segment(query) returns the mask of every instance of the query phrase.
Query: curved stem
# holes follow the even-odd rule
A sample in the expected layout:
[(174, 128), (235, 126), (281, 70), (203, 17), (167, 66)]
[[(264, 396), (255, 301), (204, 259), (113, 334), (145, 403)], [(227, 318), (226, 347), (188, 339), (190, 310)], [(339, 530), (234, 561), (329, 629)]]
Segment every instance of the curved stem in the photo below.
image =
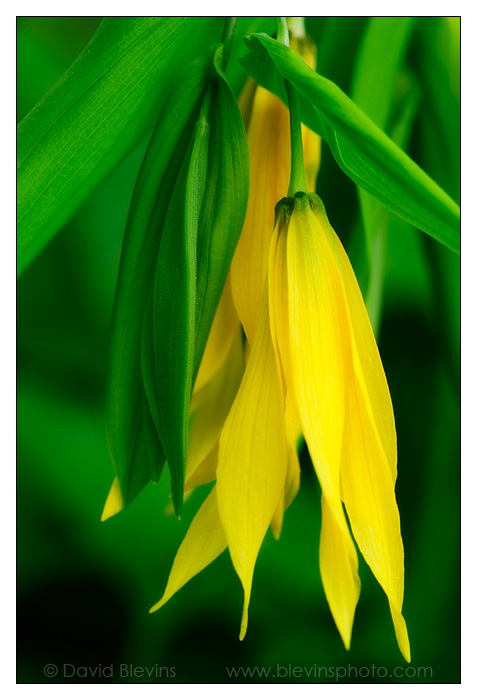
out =
[[(306, 182), (303, 155), (303, 150), (301, 128), (301, 120), (299, 100), (297, 91), (289, 81), (285, 80), (288, 98), (290, 117), (291, 149), (291, 170), (290, 183), (288, 193), (288, 197), (292, 197), (298, 192), (308, 193)], [(289, 48), (289, 35), (286, 17), (276, 17), (277, 31), (277, 40)]]
[(288, 81), (286, 81), (290, 116), (291, 150), (291, 170), (290, 183), (288, 193), (288, 197), (292, 197), (298, 192), (308, 193), (306, 182), (304, 163), (302, 137), (300, 108), (298, 94), (293, 85)]
[(223, 52), (222, 65), (222, 70), (225, 70), (231, 50), (233, 37), (235, 33), (237, 24), (237, 17), (227, 17), (224, 29), (223, 38), (222, 42), (224, 46)]
[(289, 48), (289, 35), (287, 23), (285, 17), (276, 17), (275, 19), (277, 27), (277, 41), (283, 44)]

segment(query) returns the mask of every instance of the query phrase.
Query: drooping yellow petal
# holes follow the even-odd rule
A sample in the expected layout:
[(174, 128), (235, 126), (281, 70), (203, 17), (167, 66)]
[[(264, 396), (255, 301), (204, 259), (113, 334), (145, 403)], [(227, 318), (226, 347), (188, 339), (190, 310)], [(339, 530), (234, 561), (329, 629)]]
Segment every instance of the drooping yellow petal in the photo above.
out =
[(286, 476), (287, 458), (287, 447), (283, 391), (270, 334), (269, 323), (267, 286), (265, 285), (260, 318), (241, 385), (220, 437), (217, 477), (217, 493), (219, 510), (233, 564), (244, 588), (244, 605), (240, 635), (242, 640), (247, 630), (248, 611), (254, 567), (259, 550), (283, 491)]
[[(359, 596), (360, 587), (357, 555), (346, 524), (340, 498), (340, 455), (333, 445), (321, 445), (312, 429), (320, 419), (320, 410), (335, 411), (326, 391), (326, 380), (331, 381), (335, 375), (341, 400), (337, 414), (338, 423), (332, 436), (333, 417), (327, 412), (324, 417), (325, 426), (322, 441), (331, 436), (339, 447), (345, 408), (345, 374), (348, 370), (349, 361), (338, 356), (326, 357), (330, 349), (320, 347), (320, 337), (313, 337), (324, 327), (333, 339), (332, 351), (339, 347), (348, 347), (346, 330), (342, 335), (340, 327), (333, 328), (335, 314), (345, 313), (345, 301), (342, 293), (330, 299), (330, 290), (319, 286), (320, 281), (334, 289), (340, 289), (339, 270), (327, 241), (320, 238), (311, 212), (305, 202), (306, 213), (301, 212), (295, 221), (295, 229), (290, 230), (295, 213), (290, 215), (290, 202), (284, 201), (277, 215), (277, 224), (271, 246), (269, 271), (271, 328), (288, 389), (287, 400), (290, 416), (287, 422), (289, 444), (296, 443), (299, 434), (298, 421), (293, 419), (296, 383), (298, 382), (300, 408), (307, 424), (312, 456), (319, 477), (325, 472), (324, 481), (328, 480), (328, 494), (332, 499), (332, 509), (323, 497), (323, 518), (320, 545), (320, 567), (325, 593), (333, 616), (346, 648), (349, 648), (355, 609)], [(327, 268), (319, 271), (321, 278), (314, 287), (314, 274), (317, 268), (326, 264)], [(320, 309), (320, 302), (325, 289), (328, 296)], [(313, 407), (313, 400), (321, 400), (321, 408)], [(327, 372), (320, 368), (320, 362), (327, 362)], [(290, 275), (294, 286), (289, 290)], [(294, 294), (291, 309), (288, 301)], [(287, 267), (296, 265), (290, 273)], [(301, 226), (303, 231), (297, 231), (296, 226)], [(295, 309), (298, 313), (292, 318)], [(327, 316), (326, 302), (329, 306)]]
[(287, 440), (287, 476), (284, 491), (278, 505), (271, 524), (272, 533), (277, 540), (280, 536), (283, 522), (284, 512), (291, 503), (299, 490), (300, 471), (298, 457), (296, 451), (298, 438), (301, 432), (291, 396), (287, 389), (283, 365), (286, 364), (288, 373), (291, 369), (288, 347), (288, 343), (283, 343), (280, 347), (276, 336), (288, 337), (288, 297), (286, 259), (286, 237), (284, 233), (284, 219), (290, 214), (283, 206), (277, 205), (277, 219), (270, 247), (268, 273), (270, 326), (271, 336), (279, 366), (283, 389), (286, 399), (285, 419)]
[(285, 485), (278, 505), (273, 516), (270, 526), (274, 537), (277, 541), (280, 537), (284, 518), (284, 514), (295, 498), (299, 490), (300, 484), (300, 468), (298, 456), (295, 448), (287, 445), (287, 469)]
[(319, 556), (321, 577), (327, 600), (336, 625), (341, 636), (346, 649), (350, 648), (351, 637), (355, 611), (360, 591), (360, 580), (358, 574), (358, 559), (355, 549), (351, 549), (325, 499), (322, 495), (322, 520)]
[(288, 444), (297, 453), (299, 443), (300, 443), (302, 435), (298, 416), (295, 408), (291, 391), (287, 393), (285, 414), (286, 420), (286, 428)]
[(341, 322), (349, 327), (352, 359), (347, 394), (347, 404), (344, 431), (341, 473), (343, 497), (355, 538), (363, 555), (388, 597), (399, 646), (406, 660), (410, 660), (410, 649), (406, 625), (401, 613), (404, 588), (404, 555), (400, 529), (400, 520), (394, 490), (397, 456), (396, 437), (392, 404), (386, 379), (372, 329), (357, 281), (345, 251), (329, 223), (322, 203), (316, 195), (311, 195), (311, 204), (319, 226), (323, 230), (338, 260), (348, 319)]
[(287, 455), (288, 453), (287, 474), (284, 493), (284, 510), (286, 510), (291, 504), (295, 498), (299, 490), (300, 484), (300, 468), (298, 455), (295, 448), (288, 445)]
[[(252, 341), (258, 320), (262, 291), (267, 271), (269, 248), (274, 226), (275, 204), (287, 193), (291, 163), (289, 111), (279, 99), (258, 85), (255, 92), (251, 113), (244, 106), (243, 111), (249, 117), (247, 131), (250, 159), (250, 186), (247, 213), (244, 225), (231, 266), (232, 291), (236, 308), (248, 340)], [(310, 190), (314, 190), (320, 162), (321, 138), (315, 133), (302, 124), (303, 152), (307, 185)], [(308, 39), (295, 38), (291, 36), (291, 47), (302, 55), (311, 68), (316, 68), (316, 46)], [(250, 84), (246, 83), (243, 104), (249, 105)]]
[[(277, 206), (276, 223), (270, 246), (268, 268), (270, 327), (272, 340), (281, 371), (281, 376), (285, 392), (287, 392), (287, 378), (292, 377), (292, 370), (289, 347), (288, 290), (287, 263), (287, 230), (290, 214), (289, 201), (284, 199)], [(291, 399), (288, 391), (287, 398), (287, 409), (291, 410)], [(297, 412), (293, 411), (292, 416), (296, 416)]]
[(267, 271), (269, 248), (274, 226), (274, 211), (277, 201), (282, 198), (287, 189), (291, 162), (289, 115), (288, 110), (279, 99), (259, 85), (256, 90), (247, 135), (248, 139), (250, 163), (250, 183), (247, 213), (241, 235), (231, 265), (231, 280), (234, 303), (248, 340), (252, 343), (259, 316), (261, 298)]
[(230, 282), (230, 275), (228, 275), (225, 284), (214, 318), (205, 349), (194, 386), (194, 393), (198, 392), (208, 383), (223, 364), (230, 350), (239, 325), (239, 321), (233, 301)]
[(250, 354), (250, 344), (246, 338), (245, 337), (244, 357), (244, 363), (245, 367), (247, 365)]
[(283, 524), (284, 514), (295, 498), (299, 490), (300, 484), (300, 469), (299, 460), (297, 452), (297, 443), (301, 434), (291, 399), (289, 394), (286, 398), (285, 418), (287, 441), (287, 471), (286, 480), (283, 492), (276, 510), (272, 519), (271, 526), (272, 533), (277, 541), (280, 537)]
[(342, 470), (343, 496), (354, 536), (365, 559), (388, 597), (399, 647), (406, 660), (410, 662), (410, 649), (406, 626), (401, 613), (404, 589), (404, 554), (400, 528), (400, 519), (394, 492), (394, 483), (382, 445), (377, 436), (359, 382), (351, 380), (348, 390), (348, 408), (343, 441)]
[(218, 461), (218, 455), (219, 441), (218, 438), (210, 451), (187, 480), (186, 481), (184, 487), (184, 492), (186, 492), (193, 488), (209, 483), (214, 480), (215, 480)]
[(124, 506), (123, 499), (118, 479), (116, 476), (110, 490), (102, 513), (101, 520), (102, 522), (115, 515), (122, 510)]
[(224, 423), (239, 387), (244, 370), (243, 349), (243, 337), (241, 329), (237, 321), (233, 340), (227, 356), (221, 366), (207, 384), (200, 391), (195, 392), (191, 404), (190, 427), (186, 473), (186, 480), (192, 476), (197, 468), (209, 453), (218, 439)]
[[(378, 437), (382, 444), (394, 482), (397, 475), (397, 450), (395, 424), (392, 403), (386, 378), (372, 328), (363, 298), (355, 275), (347, 255), (340, 241), (328, 223), (333, 232), (336, 250), (340, 265), (349, 312), (350, 325), (352, 330), (353, 358), (353, 366), (358, 378), (366, 405)], [(316, 200), (313, 210), (317, 211)]]
[[(286, 331), (286, 322), (276, 324), (277, 340), (288, 389), (291, 394), (314, 467), (320, 482), (325, 502), (324, 526), (320, 556), (325, 591), (332, 613), (345, 644), (349, 646), (352, 620), (359, 595), (359, 579), (357, 573), (357, 556), (342, 507), (340, 476), (341, 448), (346, 408), (346, 394), (351, 362), (351, 346), (348, 316), (339, 267), (326, 231), (320, 226), (309, 205), (308, 197), (297, 196), (287, 229), (284, 218), (284, 238), (286, 235), (288, 300), (288, 335)], [(277, 290), (273, 297), (277, 303), (282, 298)], [(348, 572), (342, 584), (338, 579), (343, 572)], [(275, 320), (284, 316), (276, 311)]]
[(284, 513), (285, 509), (284, 504), (284, 500), (285, 488), (281, 494), (279, 502), (271, 520), (270, 527), (272, 533), (275, 539), (278, 541), (280, 537), (283, 525)]
[(218, 513), (216, 491), (215, 486), (195, 516), (176, 555), (164, 594), (160, 601), (151, 608), (150, 613), (154, 612), (164, 605), (178, 590), (213, 561), (226, 549), (227, 543)]
[(291, 367), (284, 366), (288, 389), (292, 394), (302, 430), (325, 497), (344, 533), (349, 532), (340, 501), (340, 477), (341, 445), (346, 404), (345, 400), (351, 357), (347, 310), (337, 261), (327, 239), (311, 211), (307, 197), (295, 197), (295, 207), (290, 218), (287, 235), (287, 267), (289, 336), (280, 335), (280, 326), (276, 325), (281, 358), (289, 353)]

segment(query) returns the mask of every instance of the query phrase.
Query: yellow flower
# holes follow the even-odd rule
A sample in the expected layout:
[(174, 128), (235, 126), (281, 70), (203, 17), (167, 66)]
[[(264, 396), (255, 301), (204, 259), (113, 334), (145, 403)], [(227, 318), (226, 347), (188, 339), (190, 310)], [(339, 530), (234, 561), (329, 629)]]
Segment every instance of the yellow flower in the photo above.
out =
[(404, 558), (399, 515), (394, 493), (397, 457), (394, 417), (388, 386), (371, 326), (358, 284), (346, 253), (329, 223), (323, 204), (318, 196), (300, 193), (292, 200), (285, 200), (279, 209), (278, 220), (271, 246), (269, 281), (272, 335), (287, 389), (291, 396), (322, 490), (322, 528), (320, 544), (320, 571), (330, 608), (345, 645), (349, 647), (355, 608), (359, 595), (358, 560), (343, 511), (344, 502), (354, 537), (364, 557), (387, 596), (399, 646), (404, 657), (410, 661), (409, 641), (402, 611), (404, 584)]
[[(191, 437), (185, 490), (217, 480), (197, 513), (177, 553), (163, 597), (150, 612), (163, 606), (181, 587), (227, 549), (245, 592), (240, 637), (245, 637), (255, 562), (268, 528), (279, 538), (285, 511), (299, 490), (300, 474), (296, 443), (303, 434), (322, 490), (322, 527), (319, 548), (319, 565), (328, 604), (344, 644), (349, 649), (355, 611), (360, 591), (357, 551), (345, 516), (345, 508), (354, 539), (388, 598), (399, 647), (406, 660), (410, 660), (409, 640), (402, 610), (404, 583), (404, 556), (394, 490), (397, 456), (393, 410), (384, 371), (359, 287), (345, 251), (329, 223), (321, 200), (314, 194), (280, 200), (274, 219), (274, 204), (287, 189), (290, 166), (289, 111), (271, 94), (257, 87), (248, 121), (251, 179), (247, 217), (231, 267), (230, 280), (236, 314), (230, 309), (230, 290), (226, 288), (196, 383), (191, 413)], [(307, 186), (313, 190), (319, 163), (320, 138), (302, 127)], [(236, 329), (240, 321), (248, 341), (249, 354), (243, 372), (243, 350)], [(232, 376), (228, 389), (220, 403), (222, 383)]]
[(320, 571), (330, 608), (345, 645), (349, 649), (355, 609), (359, 596), (358, 558), (344, 512), (344, 503), (355, 539), (363, 555), (387, 595), (400, 649), (406, 660), (410, 660), (409, 642), (402, 610), (404, 579), (403, 549), (394, 490), (396, 475), (396, 440), (392, 405), (381, 361), (359, 287), (343, 247), (329, 223), (321, 200), (315, 195), (298, 194), (294, 199), (282, 200), (277, 209), (277, 221), (270, 248), (267, 283), (263, 290), (261, 307), (249, 357), (241, 385), (221, 433), (215, 486), (199, 511), (178, 551), (164, 596), (152, 610), (161, 606), (185, 583), (227, 548), (244, 589), (244, 606), (240, 636), (245, 637), (254, 566), (264, 536), (278, 516), (280, 528), (283, 510), (296, 493), (299, 470), (296, 452), (297, 422), (303, 432), (322, 490), (322, 528), (320, 544)]

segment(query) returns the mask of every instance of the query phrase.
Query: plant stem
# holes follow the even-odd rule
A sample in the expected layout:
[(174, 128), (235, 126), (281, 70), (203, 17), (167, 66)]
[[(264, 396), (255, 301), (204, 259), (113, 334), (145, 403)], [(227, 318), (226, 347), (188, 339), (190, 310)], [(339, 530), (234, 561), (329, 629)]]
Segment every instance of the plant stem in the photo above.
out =
[(290, 116), (291, 150), (291, 168), (290, 183), (288, 193), (288, 197), (292, 197), (298, 192), (308, 193), (306, 182), (304, 164), (302, 137), (300, 108), (298, 94), (293, 85), (288, 81), (286, 81)]
[[(292, 197), (298, 192), (308, 192), (306, 182), (303, 155), (303, 150), (301, 128), (301, 120), (299, 100), (297, 91), (289, 81), (285, 80), (287, 92), (290, 115), (291, 151), (291, 168), (290, 183), (288, 193), (288, 197)], [(277, 31), (277, 41), (289, 47), (289, 36), (288, 29), (285, 17), (276, 17)]]
[(237, 22), (237, 17), (227, 17), (224, 29), (223, 38), (222, 42), (224, 46), (223, 52), (222, 65), (222, 70), (225, 70), (227, 64), (231, 49), (232, 44), (232, 40), (236, 30)]
[(287, 23), (285, 17), (276, 17), (275, 19), (277, 27), (277, 41), (283, 44), (289, 48), (289, 35)]

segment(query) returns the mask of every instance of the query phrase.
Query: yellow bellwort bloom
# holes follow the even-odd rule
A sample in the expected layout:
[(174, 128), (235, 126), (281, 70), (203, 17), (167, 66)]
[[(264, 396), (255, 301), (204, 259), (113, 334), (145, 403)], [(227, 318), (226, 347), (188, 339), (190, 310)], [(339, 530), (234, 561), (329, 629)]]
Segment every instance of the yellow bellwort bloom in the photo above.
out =
[[(257, 532), (243, 558), (242, 575), (248, 589), (240, 638), (245, 635), (248, 605), (254, 562), (269, 524), (276, 539), (280, 536), (284, 512), (291, 503), (299, 489), (300, 471), (296, 446), (300, 431), (293, 407), (285, 399), (270, 337), (266, 280), (270, 243), (273, 233), (275, 204), (287, 187), (291, 159), (289, 112), (279, 99), (248, 79), (239, 102), (246, 123), (250, 157), (250, 192), (246, 219), (231, 267), (230, 276), (236, 313), (224, 316), (230, 320), (238, 315), (249, 342), (246, 374), (221, 436), (220, 463), (227, 463), (229, 453), (239, 471), (243, 446), (248, 442), (256, 443), (258, 452), (248, 454), (247, 463), (253, 458), (265, 460), (272, 468), (264, 472), (278, 475), (273, 484), (257, 482), (252, 472), (248, 491), (258, 506), (262, 497), (268, 502), (263, 515), (263, 505), (250, 511), (242, 509), (238, 501), (227, 501), (228, 476), (233, 480), (234, 469), (227, 469), (224, 477), (218, 476), (217, 483), (195, 517), (175, 558), (164, 596), (150, 611), (158, 610), (182, 585), (213, 561), (228, 545), (219, 514), (217, 492), (225, 494), (221, 506), (230, 517), (223, 516), (234, 532), (240, 532), (242, 515), (251, 516), (251, 521), (242, 523), (249, 533)], [(219, 456), (218, 441), (198, 466), (189, 449), (185, 491), (215, 480)], [(303, 125), (302, 130), (307, 178), (310, 188), (314, 188), (320, 161), (320, 137)], [(214, 347), (213, 328), (196, 382), (191, 409), (192, 417), (200, 394), (203, 376), (213, 377), (206, 357), (209, 346)], [(259, 407), (255, 413), (248, 415), (244, 427), (250, 431), (246, 439), (230, 436), (230, 428), (249, 405)], [(314, 68), (317, 50), (310, 41), (301, 39), (293, 44)], [(230, 534), (235, 560), (240, 569), (241, 554), (234, 551), (234, 537)], [(249, 350), (259, 324), (254, 350)], [(262, 401), (263, 388), (269, 392), (267, 401)], [(217, 334), (218, 348), (223, 347), (224, 335), (221, 343)], [(263, 442), (264, 429), (269, 438)], [(236, 516), (239, 524), (231, 523)], [(276, 410), (270, 411), (270, 401)], [(194, 443), (192, 431), (189, 442)], [(216, 330), (220, 322), (214, 320)], [(216, 377), (216, 387), (221, 381)], [(220, 316), (220, 304), (216, 317)]]
[[(288, 110), (278, 98), (248, 78), (240, 97), (239, 104), (246, 125), (250, 157), (250, 192), (246, 219), (226, 283), (217, 310), (195, 383), (190, 412), (190, 431), (186, 472), (185, 491), (213, 480), (217, 463), (218, 437), (226, 416), (223, 409), (230, 405), (244, 369), (238, 351), (240, 330), (238, 315), (250, 343), (255, 328), (268, 261), (268, 253), (274, 225), (274, 206), (287, 187), (291, 158), (289, 116)], [(310, 189), (314, 189), (320, 162), (320, 136), (303, 125), (302, 131), (307, 182)], [(115, 477), (106, 501), (101, 518), (102, 522), (120, 512), (124, 506), (118, 480)], [(316, 47), (309, 39), (292, 37), (291, 44), (304, 58), (311, 67), (316, 68)], [(299, 472), (298, 458), (291, 447), (289, 460), (295, 464), (287, 478), (289, 494), (298, 492)], [(274, 535), (279, 536), (285, 507), (283, 502), (279, 507), (272, 528)], [(290, 444), (296, 444), (299, 434), (291, 417), (287, 422)], [(211, 447), (210, 436), (214, 434), (215, 438)], [(226, 386), (221, 388), (221, 380), (226, 381)]]
[(320, 571), (330, 608), (345, 645), (349, 647), (355, 608), (359, 595), (358, 560), (343, 510), (344, 502), (354, 537), (364, 557), (388, 598), (398, 644), (405, 659), (410, 662), (410, 647), (402, 609), (404, 586), (404, 555), (394, 488), (397, 472), (397, 452), (393, 410), (387, 382), (364, 302), (348, 257), (328, 220), (323, 204), (317, 195), (299, 194), (292, 200), (284, 200), (278, 208), (278, 218), (270, 253), (269, 286), (272, 335), (287, 389), (296, 411), (322, 490), (322, 528), (320, 544)]
[[(230, 273), (234, 303), (249, 344), (252, 344), (259, 317), (267, 272), (270, 243), (273, 234), (275, 205), (287, 188), (291, 163), (290, 120), (288, 108), (274, 95), (260, 86), (256, 88), (251, 109), (249, 108), (250, 84), (248, 82), (241, 97), (241, 110), (247, 120), (247, 135), (250, 158), (250, 190), (246, 218), (232, 263)], [(281, 530), (284, 512), (291, 503), (299, 489), (300, 471), (296, 446), (301, 433), (292, 407), (286, 404), (287, 458), (287, 472), (286, 481), (271, 524), (272, 533), (278, 540)], [(321, 138), (315, 133), (302, 124), (304, 163), (307, 184), (310, 189), (314, 189), (320, 163)], [(291, 36), (291, 47), (302, 55), (309, 66), (316, 68), (316, 47), (308, 38)]]
[[(361, 292), (346, 254), (329, 223), (319, 197), (301, 194), (278, 204), (275, 229), (271, 220), (275, 202), (286, 189), (290, 165), (288, 110), (271, 95), (257, 87), (248, 129), (251, 170), (251, 191), (247, 216), (231, 269), (233, 300), (251, 348), (243, 377), (219, 438), (186, 481), (186, 489), (216, 480), (216, 484), (197, 513), (177, 553), (164, 594), (151, 612), (165, 604), (173, 594), (228, 547), (233, 564), (244, 588), (244, 601), (240, 638), (245, 636), (255, 560), (269, 526), (276, 537), (280, 535), (284, 512), (298, 491), (300, 474), (296, 445), (299, 434), (304, 435), (322, 490), (322, 525), (319, 562), (324, 588), (331, 611), (346, 648), (350, 646), (353, 621), (360, 590), (357, 552), (345, 517), (344, 504), (356, 542), (388, 598), (399, 647), (408, 662), (410, 654), (406, 625), (402, 616), (404, 561), (398, 510), (394, 493), (397, 457), (393, 410), (386, 379)], [(303, 137), (308, 186), (313, 189), (319, 161), (319, 139)]]
[(243, 380), (221, 434), (216, 484), (196, 516), (178, 552), (163, 598), (152, 610), (159, 608), (185, 583), (217, 557), (227, 547), (244, 588), (244, 607), (240, 637), (245, 636), (253, 571), (260, 546), (290, 481), (290, 444), (286, 422), (286, 413), (293, 413), (305, 437), (322, 490), (322, 529), (320, 543), (320, 569), (327, 600), (345, 646), (349, 648), (355, 609), (359, 596), (358, 558), (344, 513), (343, 502), (358, 546), (388, 598), (399, 647), (406, 660), (410, 661), (409, 641), (402, 611), (404, 580), (404, 559), (399, 517), (394, 491), (397, 455), (393, 410), (384, 371), (359, 286), (345, 251), (329, 223), (321, 200), (315, 195), (298, 194), (295, 198), (281, 201), (277, 211), (277, 222), (270, 247), (268, 281), (264, 287), (259, 320)]

